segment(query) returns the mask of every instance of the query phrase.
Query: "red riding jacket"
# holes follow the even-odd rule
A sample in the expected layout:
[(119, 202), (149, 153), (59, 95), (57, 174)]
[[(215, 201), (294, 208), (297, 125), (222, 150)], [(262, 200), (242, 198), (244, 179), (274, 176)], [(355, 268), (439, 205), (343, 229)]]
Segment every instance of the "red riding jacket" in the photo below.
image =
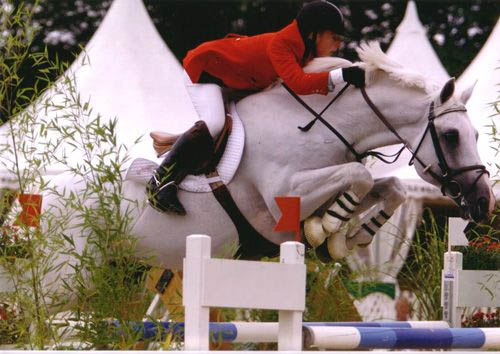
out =
[[(259, 90), (271, 85), (279, 76), (295, 93), (303, 95), (318, 93), (326, 95), (328, 91), (328, 72), (314, 73), (304, 73), (300, 64), (305, 51), (305, 46), (299, 31), (297, 23), (295, 19), (291, 24), (276, 32), (247, 37), (243, 36), (229, 35), (223, 39), (206, 42), (188, 52), (183, 61), (184, 68), (194, 83), (198, 82), (203, 71), (222, 80), (227, 87), (244, 90)], [(307, 62), (313, 58), (309, 57)]]

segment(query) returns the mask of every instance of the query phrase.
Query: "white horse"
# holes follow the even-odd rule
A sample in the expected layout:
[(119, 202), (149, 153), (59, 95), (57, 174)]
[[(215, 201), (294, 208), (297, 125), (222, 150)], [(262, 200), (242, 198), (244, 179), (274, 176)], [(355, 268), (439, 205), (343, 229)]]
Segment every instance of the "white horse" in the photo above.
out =
[[(304, 222), (305, 238), (313, 246), (334, 258), (342, 257), (346, 252), (356, 246), (369, 244), (378, 228), (385, 222), (405, 198), (404, 188), (397, 178), (391, 177), (374, 181), (369, 171), (338, 138), (320, 122), (316, 123), (309, 132), (302, 132), (296, 128), (305, 124), (313, 117), (285, 89), (280, 83), (268, 90), (249, 96), (237, 103), (236, 108), (245, 128), (246, 140), (241, 164), (228, 188), (242, 213), (254, 228), (267, 240), (276, 245), (295, 238), (294, 233), (275, 233), (273, 228), (280, 214), (273, 197), (280, 195), (301, 196), (301, 218)], [(495, 206), (490, 182), (478, 155), (476, 144), (477, 133), (473, 127), (464, 106), (471, 92), (465, 92), (460, 96), (454, 93), (454, 80), (441, 87), (421, 74), (410, 71), (387, 57), (376, 42), (360, 46), (358, 53), (367, 72), (366, 92), (396, 132), (416, 154), (418, 160), (415, 164), (416, 171), (424, 180), (444, 189), (445, 193), (459, 202), (466, 215), (477, 221), (489, 216)], [(132, 232), (138, 239), (136, 252), (137, 257), (148, 257), (152, 265), (172, 269), (181, 269), (186, 237), (192, 234), (206, 234), (212, 237), (212, 250), (215, 255), (233, 256), (228, 245), (238, 243), (238, 234), (231, 220), (211, 193), (194, 193), (179, 191), (179, 197), (188, 212), (186, 216), (181, 216), (161, 213), (148, 206), (134, 211)], [(323, 118), (338, 130), (358, 153), (401, 142), (376, 115), (366, 102), (359, 89), (350, 86), (341, 97), (323, 114)], [(124, 185), (125, 196), (130, 200), (144, 202), (146, 197), (144, 185), (127, 180)], [(322, 58), (312, 62), (306, 69), (310, 71), (322, 71), (351, 63), (333, 58)], [(318, 112), (327, 105), (337, 91), (326, 96), (314, 95), (302, 97), (306, 104)], [(345, 226), (347, 221), (368, 210), (359, 225), (347, 233)], [(44, 208), (56, 202), (49, 197), (44, 200)], [(123, 210), (130, 206), (130, 201), (124, 200), (121, 205)], [(436, 132), (438, 147), (432, 136)], [(443, 158), (449, 170), (443, 169)]]

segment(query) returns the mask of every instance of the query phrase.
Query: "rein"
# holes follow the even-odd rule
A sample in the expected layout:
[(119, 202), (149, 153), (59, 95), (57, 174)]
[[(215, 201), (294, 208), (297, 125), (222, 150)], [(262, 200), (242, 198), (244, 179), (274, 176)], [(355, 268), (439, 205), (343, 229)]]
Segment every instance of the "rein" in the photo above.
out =
[[(350, 144), (342, 135), (338, 130), (337, 130), (322, 117), (322, 114), (343, 94), (350, 84), (348, 82), (325, 107), (320, 113), (316, 112), (306, 103), (292, 90), (284, 83), (282, 83), (285, 89), (307, 110), (312, 114), (315, 118), (306, 125), (302, 127), (296, 127), (303, 132), (308, 132), (318, 120), (322, 123), (339, 138), (355, 157), (356, 161), (360, 162), (368, 156), (373, 156), (387, 164), (391, 164), (397, 161), (405, 147), (404, 145), (396, 154), (388, 155), (374, 151), (369, 151), (359, 154), (354, 148), (354, 144)], [(394, 157), (393, 161), (389, 161), (384, 158), (390, 158)]]
[[(310, 130), (315, 123), (319, 120), (340, 139), (353, 154), (358, 162), (368, 156), (373, 156), (385, 163), (391, 164), (397, 161), (405, 147), (412, 155), (408, 165), (413, 165), (415, 160), (424, 168), (423, 172), (427, 173), (441, 185), (441, 191), (444, 196), (447, 187), (451, 196), (461, 207), (464, 203), (464, 199), (471, 191), (484, 173), (489, 174), (484, 165), (472, 165), (459, 168), (450, 168), (446, 160), (440, 144), (434, 121), (437, 118), (449, 113), (456, 112), (467, 112), (463, 107), (448, 109), (435, 116), (434, 107), (434, 102), (430, 103), (428, 118), (428, 124), (415, 150), (414, 151), (406, 139), (403, 138), (389, 122), (368, 96), (364, 87), (360, 87), (361, 94), (369, 107), (379, 119), (396, 137), (403, 146), (398, 152), (392, 155), (386, 155), (382, 153), (374, 151), (368, 151), (360, 154), (354, 148), (342, 135), (321, 116), (345, 91), (350, 84), (346, 84), (340, 91), (319, 114), (309, 106), (294, 92), (284, 83), (283, 84), (286, 90), (306, 109), (316, 117), (304, 127), (298, 127), (301, 131), (306, 132)], [(428, 132), (430, 132), (433, 144), (438, 161), (438, 165), (442, 171), (440, 175), (431, 170), (431, 164), (425, 164), (417, 155)], [(461, 190), (461, 185), (453, 178), (463, 173), (474, 170), (478, 170), (478, 176), (469, 188), (464, 194)], [(387, 161), (382, 157), (394, 157), (393, 161)]]
[(310, 130), (317, 120), (321, 121), (324, 125), (338, 137), (346, 146), (356, 158), (357, 161), (361, 161), (362, 157), (346, 139), (331, 125), (327, 121), (323, 119), (321, 115), (344, 93), (347, 88), (348, 88), (349, 84), (346, 84), (340, 91), (327, 105), (319, 114), (316, 112), (306, 103), (292, 90), (284, 83), (282, 84), (288, 92), (307, 110), (312, 114), (315, 118), (304, 127), (299, 127), (297, 128), (303, 132), (306, 132)]

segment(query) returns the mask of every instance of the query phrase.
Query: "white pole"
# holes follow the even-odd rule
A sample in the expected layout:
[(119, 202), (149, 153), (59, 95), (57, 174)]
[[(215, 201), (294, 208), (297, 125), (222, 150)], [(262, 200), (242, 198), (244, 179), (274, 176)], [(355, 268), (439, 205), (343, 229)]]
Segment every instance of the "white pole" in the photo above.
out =
[(446, 252), (444, 256), (444, 268), (442, 274), (442, 294), (441, 298), (443, 310), (443, 319), (449, 323), (450, 327), (459, 328), (461, 327), (460, 317), (462, 312), (461, 308), (457, 307), (458, 299), (459, 271), (462, 270), (462, 254), (459, 252)]
[[(294, 350), (298, 351), (302, 350), (302, 319), (303, 311), (295, 311), (279, 310), (278, 351), (289, 351)], [(298, 242), (283, 242), (280, 247), (280, 262), (290, 264), (303, 264), (305, 250), (304, 245)], [(306, 285), (304, 282), (304, 289)]]
[(211, 254), (211, 241), (210, 237), (203, 235), (192, 235), (187, 237), (186, 250), (186, 256), (184, 260), (183, 300), (185, 310), (185, 350), (209, 350), (209, 308), (202, 305), (203, 274), (204, 274), (203, 268), (204, 260), (210, 258)]

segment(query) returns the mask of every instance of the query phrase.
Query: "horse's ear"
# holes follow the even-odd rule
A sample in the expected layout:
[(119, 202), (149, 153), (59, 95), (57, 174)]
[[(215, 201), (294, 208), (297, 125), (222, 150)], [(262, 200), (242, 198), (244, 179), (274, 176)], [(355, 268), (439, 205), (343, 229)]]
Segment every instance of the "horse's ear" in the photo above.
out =
[(471, 96), (477, 82), (477, 79), (472, 85), (463, 91), (460, 97), (461, 100), (464, 105), (466, 104)]
[(454, 92), (455, 88), (455, 79), (456, 78), (452, 77), (447, 82), (442, 89), (439, 98), (439, 102), (437, 103), (441, 104), (445, 103), (447, 100), (451, 98)]

